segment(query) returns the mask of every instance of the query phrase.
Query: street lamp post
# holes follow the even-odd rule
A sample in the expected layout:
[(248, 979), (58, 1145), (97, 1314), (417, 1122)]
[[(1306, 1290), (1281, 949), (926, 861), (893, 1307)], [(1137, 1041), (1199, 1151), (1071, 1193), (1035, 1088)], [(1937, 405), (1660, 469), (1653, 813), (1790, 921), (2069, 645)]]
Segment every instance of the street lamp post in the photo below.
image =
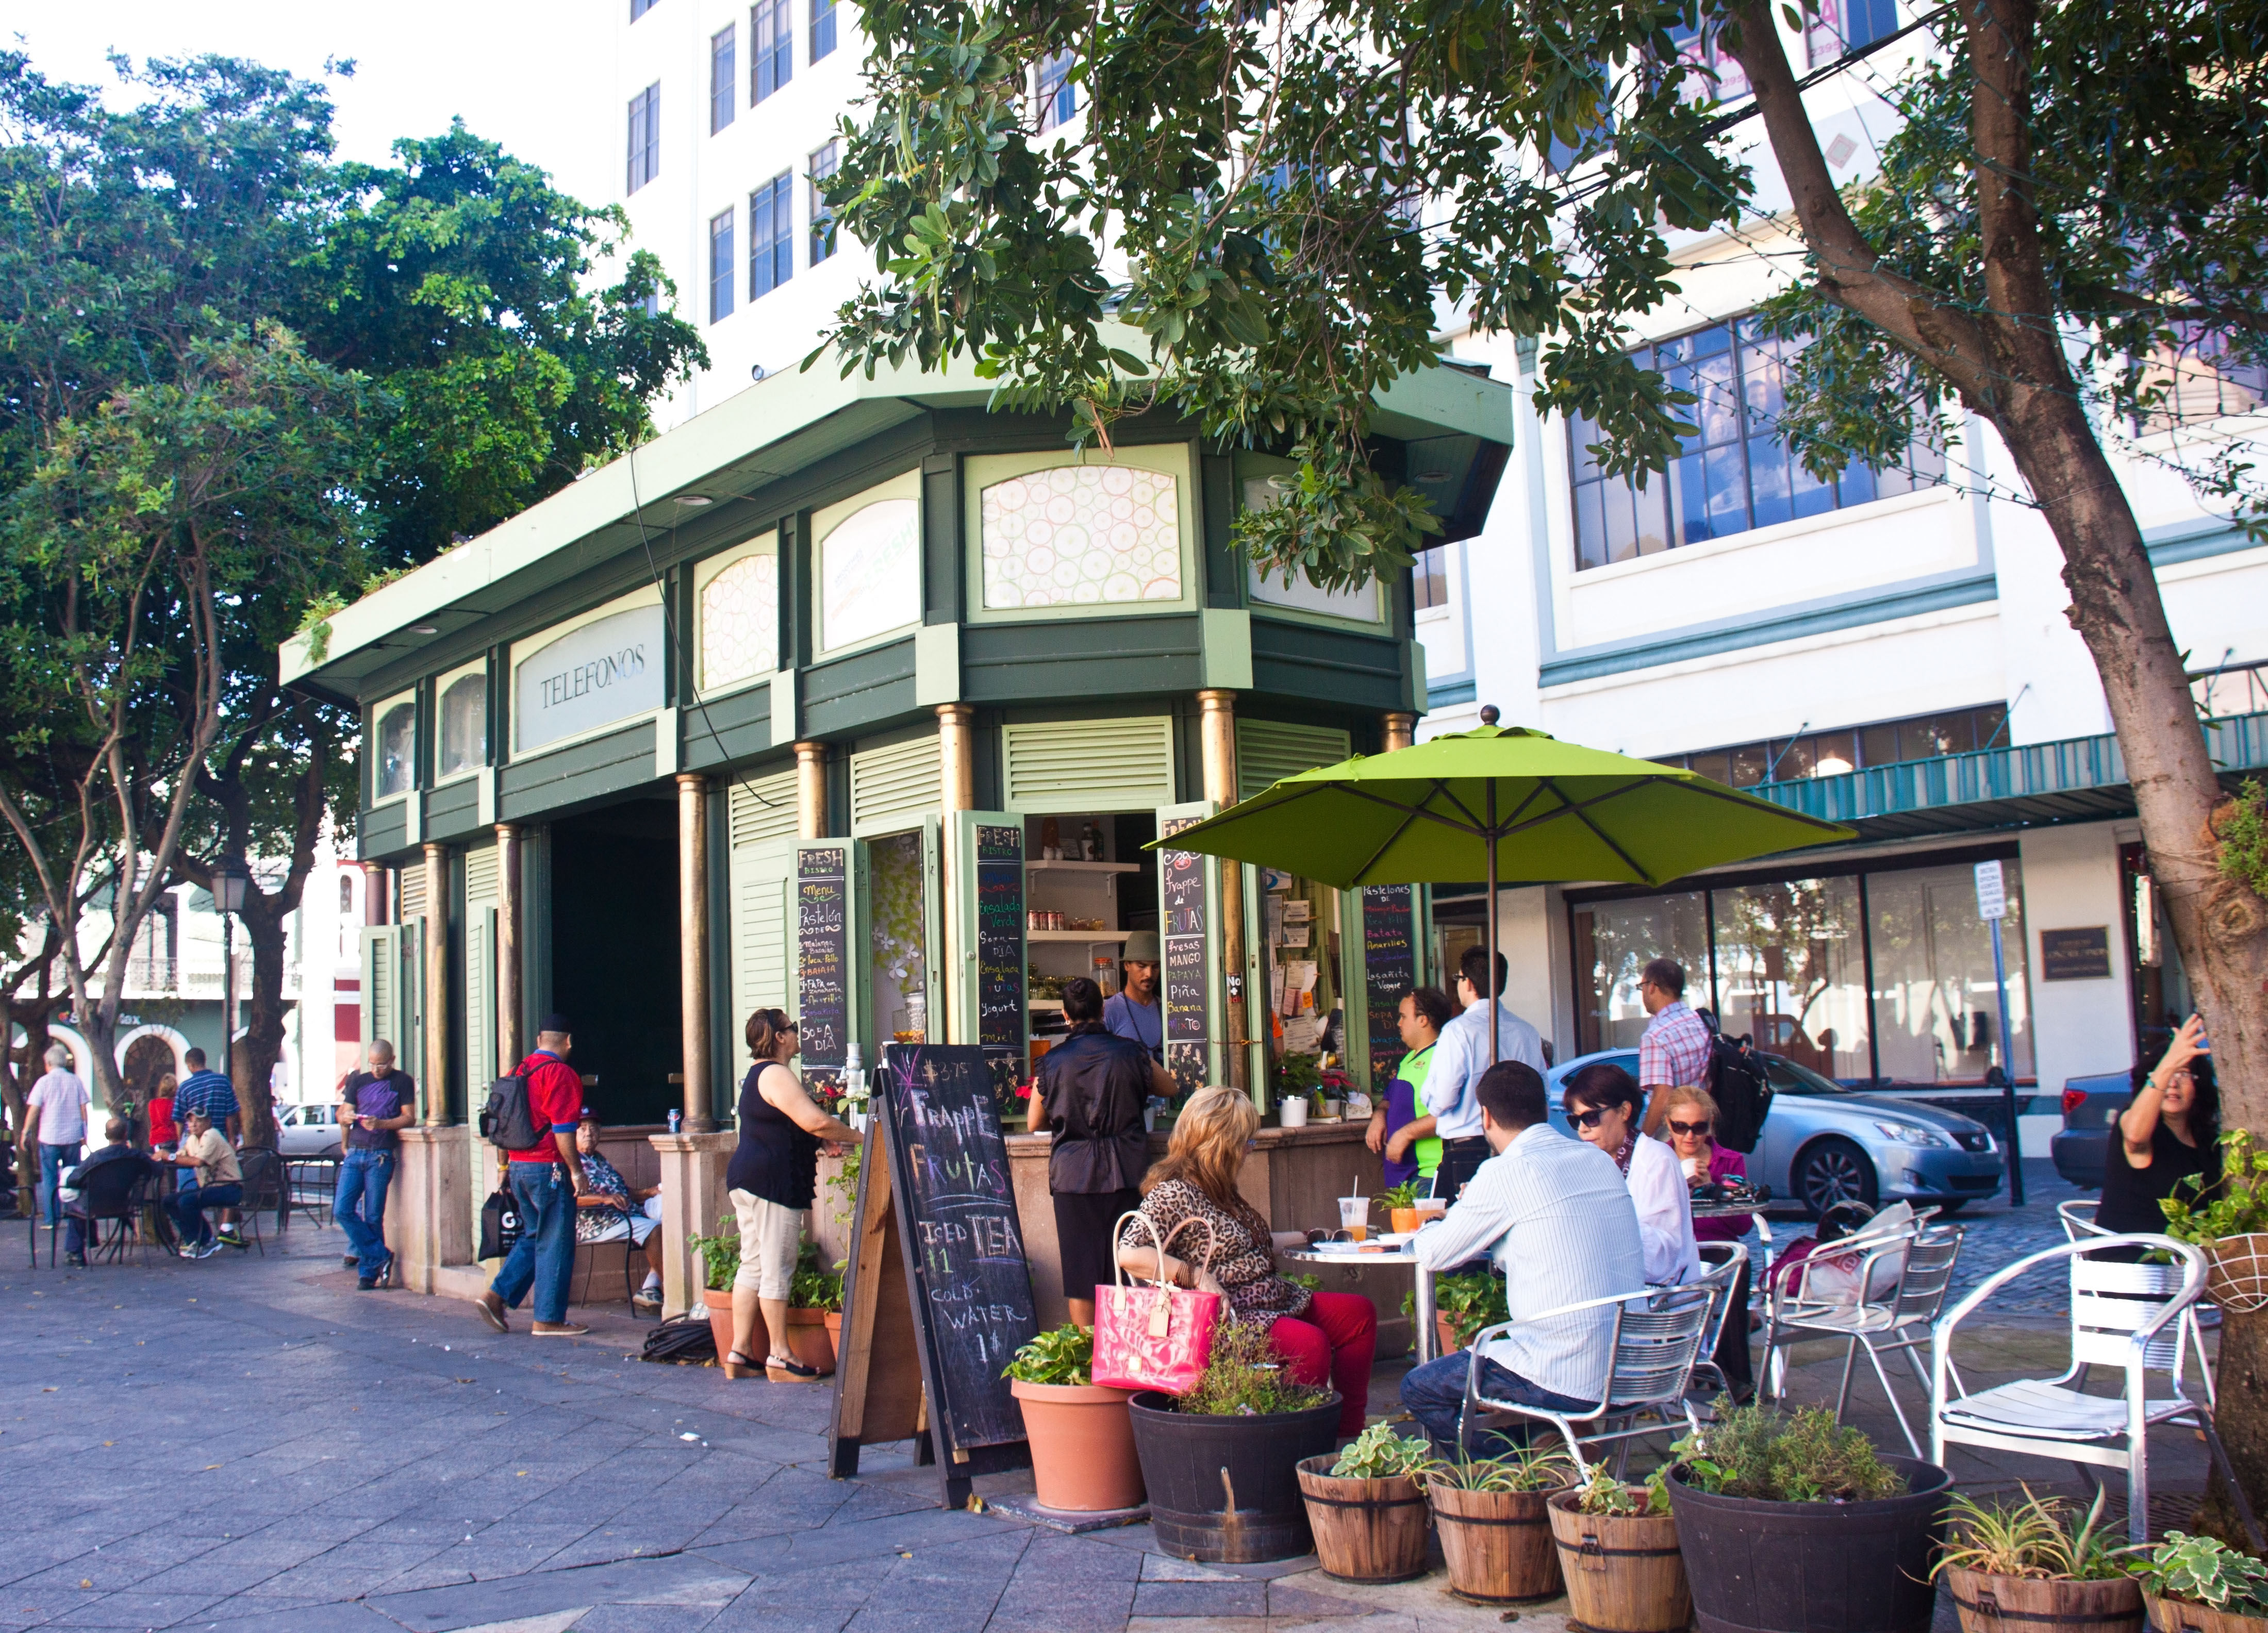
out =
[(242, 910), (249, 882), (249, 870), (241, 859), (232, 856), (220, 858), (210, 870), (211, 893), (224, 922), (224, 1004), (222, 1052), (225, 1069), (233, 1081), (234, 1070), (232, 1041), (235, 1028), (232, 917)]

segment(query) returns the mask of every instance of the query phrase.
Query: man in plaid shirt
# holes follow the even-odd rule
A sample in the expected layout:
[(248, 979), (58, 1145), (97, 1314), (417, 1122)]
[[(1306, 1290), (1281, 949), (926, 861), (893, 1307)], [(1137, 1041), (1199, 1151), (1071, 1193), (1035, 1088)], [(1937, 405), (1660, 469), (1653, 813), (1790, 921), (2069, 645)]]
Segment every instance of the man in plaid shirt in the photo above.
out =
[(1680, 965), (1666, 957), (1650, 960), (1640, 975), (1639, 996), (1651, 1019), (1640, 1041), (1639, 1085), (1647, 1098), (1644, 1131), (1658, 1136), (1666, 1114), (1666, 1100), (1660, 1090), (1682, 1086), (1708, 1087), (1713, 1043), (1710, 1028), (1683, 999), (1686, 975)]

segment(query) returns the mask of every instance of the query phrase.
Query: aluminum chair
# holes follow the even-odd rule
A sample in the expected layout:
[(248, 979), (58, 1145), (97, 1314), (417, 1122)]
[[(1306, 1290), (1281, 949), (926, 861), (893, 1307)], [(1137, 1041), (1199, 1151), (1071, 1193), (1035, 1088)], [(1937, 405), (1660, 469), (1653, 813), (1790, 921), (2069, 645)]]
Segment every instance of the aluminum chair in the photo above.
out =
[(1777, 1277), (1766, 1290), (1766, 1379), (1771, 1394), (1784, 1401), (1786, 1386), (1786, 1347), (1806, 1338), (1845, 1340), (1846, 1350), (1834, 1413), (1838, 1424), (1846, 1406), (1858, 1350), (1863, 1342), (1893, 1413), (1915, 1457), (1921, 1456), (1921, 1446), (1890, 1384), (1875, 1344), (1893, 1339), (1904, 1320), (1901, 1295), (1908, 1258), (1925, 1225), (1919, 1217), (1881, 1230), (1869, 1227), (1817, 1250), (1815, 1259), (1859, 1257), (1856, 1293), (1852, 1298), (1833, 1300), (1803, 1295), (1813, 1259), (1803, 1262), (1787, 1276)]
[[(1686, 1429), (1697, 1434), (1700, 1426), (1684, 1394), (1713, 1299), (1705, 1287), (1689, 1285), (1586, 1300), (1487, 1328), (1472, 1338), (1465, 1396), (1461, 1414), (1459, 1444), (1468, 1445), (1469, 1430), (1517, 1417), (1549, 1423), (1566, 1442), (1581, 1482), (1590, 1478), (1583, 1447), (1614, 1444), (1620, 1460), (1631, 1439), (1676, 1431), (1673, 1410), (1682, 1416)], [(1535, 1327), (1590, 1311), (1612, 1311), (1610, 1334), (1595, 1394), (1601, 1403), (1587, 1413), (1569, 1413), (1490, 1399), (1480, 1392), (1481, 1365), (1490, 1342), (1521, 1327)], [(1651, 1412), (1660, 1421), (1642, 1426), (1636, 1420)], [(1578, 1425), (1593, 1425), (1597, 1432), (1581, 1432)]]
[[(2204, 1285), (2207, 1264), (2199, 1249), (2160, 1234), (2085, 1238), (2036, 1252), (1996, 1272), (1937, 1322), (1933, 1335), (1930, 1461), (1943, 1465), (1949, 1443), (2071, 1460), (2092, 1481), (2095, 1467), (2126, 1471), (2129, 1541), (2138, 1546), (2148, 1541), (2147, 1429), (2159, 1423), (2183, 1423), (2202, 1432), (2257, 1548), (2262, 1535), (2228, 1463), (2209, 1404), (2188, 1397), (2181, 1372), (2183, 1345), (2176, 1344), (2169, 1368), (2153, 1363), (2154, 1342), (2171, 1328), (2176, 1334)], [(1954, 1337), (1960, 1325), (2013, 1280), (2058, 1261), (2068, 1261), (2072, 1291), (2071, 1366), (2058, 1379), (2016, 1380), (1972, 1394), (1960, 1387), (1950, 1364)], [(2089, 1365), (2117, 1368), (2124, 1377), (2122, 1395), (2091, 1395), (2080, 1386)], [(2105, 1248), (2138, 1249), (2167, 1254), (2171, 1263), (2144, 1263), (2100, 1256)], [(2171, 1393), (2154, 1399), (2147, 1393), (2148, 1373), (2165, 1371)]]
[(1933, 1328), (1942, 1311), (1965, 1239), (1965, 1225), (1934, 1225), (1921, 1230), (1909, 1253), (1898, 1294), (1897, 1315), (1889, 1335), (1879, 1342), (1871, 1336), (1862, 1338), (1881, 1372), (1880, 1356), (1893, 1352), (1904, 1353), (1923, 1392), (1930, 1388), (1930, 1369), (1923, 1356), (1931, 1345)]
[[(2220, 1313), (2217, 1307), (2202, 1298), (2183, 1311), (2182, 1321), (2175, 1332), (2154, 1339), (2147, 1363), (2153, 1370), (2179, 1372), (2183, 1345), (2194, 1348), (2208, 1405), (2217, 1409), (2216, 1379), (2203, 1345), (2203, 1328), (2220, 1325)], [(2057, 1211), (2069, 1241), (2102, 1239), (2116, 1234), (2095, 1224), (2100, 1199), (2082, 1198), (2059, 1203)], [(2079, 1379), (2080, 1387), (2086, 1387), (2088, 1373), (2082, 1367)]]
[[(1698, 1375), (1705, 1370), (1717, 1377), (1718, 1388), (1711, 1394), (1730, 1393), (1731, 1384), (1714, 1357), (1728, 1320), (1734, 1319), (1733, 1296), (1742, 1268), (1748, 1256), (1746, 1248), (1736, 1242), (1703, 1242), (1697, 1247), (1706, 1269), (1704, 1275), (1685, 1285), (1707, 1289), (1711, 1293), (1712, 1302), (1688, 1380), (1688, 1394), (1697, 1388)], [(1736, 1313), (1745, 1326), (1748, 1312), (1744, 1307)]]

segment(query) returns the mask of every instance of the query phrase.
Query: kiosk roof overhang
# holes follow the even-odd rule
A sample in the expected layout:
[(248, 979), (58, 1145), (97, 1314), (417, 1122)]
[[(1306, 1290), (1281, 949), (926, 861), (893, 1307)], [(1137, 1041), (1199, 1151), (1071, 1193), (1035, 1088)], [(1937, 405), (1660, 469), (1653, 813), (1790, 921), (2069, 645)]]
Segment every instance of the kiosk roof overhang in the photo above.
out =
[[(962, 357), (929, 372), (909, 366), (842, 376), (830, 352), (806, 372), (770, 376), (623, 457), (592, 470), (564, 489), (332, 615), (320, 663), (306, 631), (284, 643), (280, 652), (282, 682), (345, 699), (358, 697), (368, 677), (395, 666), (407, 656), (641, 545), (671, 524), (679, 497), (696, 496), (714, 504), (749, 496), (828, 457), (934, 410), (984, 408), (993, 390)], [(1513, 429), (1513, 387), (1457, 366), (1445, 365), (1399, 379), (1377, 395), (1373, 431), (1395, 442), (1465, 438), (1509, 449)], [(1108, 336), (1115, 345), (1138, 349), (1143, 337), (1130, 328)]]

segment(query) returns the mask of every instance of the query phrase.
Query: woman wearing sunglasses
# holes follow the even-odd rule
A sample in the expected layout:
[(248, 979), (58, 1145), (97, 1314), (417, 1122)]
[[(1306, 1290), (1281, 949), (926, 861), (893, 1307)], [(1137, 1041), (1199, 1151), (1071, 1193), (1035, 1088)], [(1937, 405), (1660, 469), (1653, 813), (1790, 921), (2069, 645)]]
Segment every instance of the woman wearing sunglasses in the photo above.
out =
[[(1718, 1145), (1712, 1134), (1719, 1107), (1706, 1090), (1687, 1085), (1663, 1090), (1664, 1130), (1690, 1188), (1747, 1178), (1743, 1154)], [(1725, 1324), (1713, 1357), (1737, 1400), (1746, 1402), (1754, 1390), (1749, 1338), (1749, 1263), (1744, 1254), (1732, 1291), (1734, 1315)], [(1697, 1241), (1736, 1242), (1754, 1228), (1748, 1217), (1697, 1220), (1692, 1227)]]
[(1701, 1270), (1686, 1181), (1678, 1159), (1666, 1144), (1638, 1132), (1644, 1097), (1636, 1081), (1621, 1068), (1602, 1061), (1574, 1074), (1564, 1091), (1565, 1113), (1578, 1136), (1613, 1158), (1624, 1176), (1638, 1219), (1646, 1278), (1651, 1284), (1675, 1284), (1695, 1278)]
[(2190, 1201), (2217, 1190), (2221, 1176), (2217, 1085), (2201, 1017), (2193, 1014), (2183, 1023), (2160, 1060), (2141, 1078), (2132, 1102), (2115, 1122), (2107, 1149), (2102, 1197), (2095, 1221), (2100, 1229), (2117, 1233), (2159, 1232), (2166, 1229), (2161, 1202), (2176, 1194)]

